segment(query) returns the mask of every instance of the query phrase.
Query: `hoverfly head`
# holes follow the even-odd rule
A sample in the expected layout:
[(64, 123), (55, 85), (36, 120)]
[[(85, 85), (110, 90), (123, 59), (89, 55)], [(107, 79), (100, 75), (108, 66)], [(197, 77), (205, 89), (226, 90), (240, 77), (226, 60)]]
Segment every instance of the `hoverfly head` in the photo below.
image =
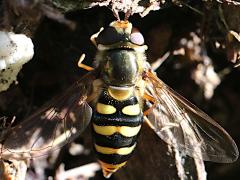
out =
[(137, 29), (132, 27), (132, 23), (131, 23), (128, 21), (113, 21), (110, 25), (99, 33), (95, 40), (97, 45), (110, 46), (114, 46), (114, 48), (127, 48), (132, 49), (132, 46), (140, 46), (144, 45), (144, 40), (143, 36)]

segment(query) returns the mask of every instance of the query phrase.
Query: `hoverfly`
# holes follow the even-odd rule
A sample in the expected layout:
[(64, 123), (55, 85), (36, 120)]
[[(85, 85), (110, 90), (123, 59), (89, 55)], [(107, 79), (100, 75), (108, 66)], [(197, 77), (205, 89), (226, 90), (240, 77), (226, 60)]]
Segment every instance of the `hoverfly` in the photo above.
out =
[[(124, 166), (136, 147), (136, 141), (143, 122), (146, 121), (159, 137), (170, 145), (192, 157), (197, 158), (202, 158), (207, 161), (222, 162), (234, 162), (238, 157), (239, 153), (235, 143), (225, 130), (207, 115), (174, 91), (158, 78), (147, 61), (145, 54), (147, 47), (144, 43), (144, 39), (141, 33), (137, 29), (133, 28), (131, 23), (126, 20), (117, 20), (112, 22), (109, 26), (90, 37), (97, 48), (96, 61), (96, 65), (95, 69), (87, 68), (91, 71), (74, 84), (61, 96), (52, 101), (38, 112), (28, 118), (11, 130), (6, 139), (2, 144), (2, 150), (1, 154), (2, 158), (10, 158), (19, 159), (36, 157), (58, 148), (77, 137), (87, 126), (90, 122), (93, 130), (94, 148), (105, 177), (109, 177), (120, 168)], [(144, 107), (147, 107), (144, 112)]]

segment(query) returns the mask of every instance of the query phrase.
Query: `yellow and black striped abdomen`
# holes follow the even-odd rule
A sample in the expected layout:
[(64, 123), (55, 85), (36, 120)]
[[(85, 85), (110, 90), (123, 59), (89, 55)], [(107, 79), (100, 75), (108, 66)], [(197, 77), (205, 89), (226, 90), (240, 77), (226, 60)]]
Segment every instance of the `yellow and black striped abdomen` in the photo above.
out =
[(103, 170), (105, 177), (112, 173), (116, 171), (121, 167), (124, 166), (131, 155), (136, 145), (136, 140), (142, 124), (143, 120), (143, 116), (137, 98), (131, 94), (127, 99), (120, 101), (112, 97), (108, 91), (104, 90), (101, 94), (97, 103), (92, 119), (94, 146), (96, 153)]

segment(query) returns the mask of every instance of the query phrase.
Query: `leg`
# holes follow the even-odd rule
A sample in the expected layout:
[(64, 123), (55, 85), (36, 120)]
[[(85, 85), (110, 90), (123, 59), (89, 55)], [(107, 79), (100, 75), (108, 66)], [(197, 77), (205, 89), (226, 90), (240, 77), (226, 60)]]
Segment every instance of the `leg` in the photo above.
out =
[(83, 64), (82, 65), (82, 61), (85, 59), (85, 54), (82, 54), (79, 59), (78, 63), (78, 67), (82, 68), (88, 71), (91, 71), (95, 69), (87, 65)]
[(150, 121), (145, 115), (144, 117), (144, 122), (146, 122), (149, 127), (154, 130), (155, 128)]
[(98, 37), (99, 33), (105, 29), (103, 27), (99, 30), (100, 31), (94, 34), (90, 37), (91, 42), (95, 45), (96, 48), (97, 46), (97, 44), (95, 39)]
[(148, 115), (151, 110), (152, 112), (153, 107), (154, 109), (156, 105), (156, 100), (150, 95), (145, 92), (143, 97), (145, 98), (143, 99), (146, 99), (152, 103), (154, 104), (148, 109), (144, 111), (144, 116)]
[(165, 53), (162, 57), (158, 58), (155, 62), (151, 63), (151, 66), (154, 71), (159, 68), (164, 61), (169, 57), (170, 53), (171, 52), (166, 52), (168, 53)]
[(151, 121), (145, 116), (144, 117), (144, 122), (148, 124), (147, 125), (152, 129), (155, 130), (156, 129), (160, 129), (158, 130), (162, 132), (163, 131), (169, 130), (174, 127), (179, 127), (179, 124), (175, 123), (169, 123), (171, 122), (164, 124), (164, 127), (160, 128), (159, 127), (155, 127)]

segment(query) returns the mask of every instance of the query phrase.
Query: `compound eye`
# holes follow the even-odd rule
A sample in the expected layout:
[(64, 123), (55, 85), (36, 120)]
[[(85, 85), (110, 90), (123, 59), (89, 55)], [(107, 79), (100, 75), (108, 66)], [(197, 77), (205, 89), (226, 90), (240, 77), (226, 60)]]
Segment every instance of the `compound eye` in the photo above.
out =
[(98, 37), (96, 39), (97, 44), (109, 45), (119, 42), (120, 36), (121, 36), (116, 30), (114, 27), (109, 27), (105, 29), (98, 35)]
[(143, 36), (138, 30), (134, 29), (133, 30), (130, 36), (130, 41), (135, 44), (138, 45), (143, 45), (144, 44), (144, 40)]

